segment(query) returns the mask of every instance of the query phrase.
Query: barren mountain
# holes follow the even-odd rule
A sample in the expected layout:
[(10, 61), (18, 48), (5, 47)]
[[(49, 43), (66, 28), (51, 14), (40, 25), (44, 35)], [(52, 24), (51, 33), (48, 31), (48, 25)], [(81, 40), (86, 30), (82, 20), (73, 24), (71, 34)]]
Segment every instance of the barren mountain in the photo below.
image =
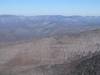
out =
[[(88, 53), (93, 53), (97, 51), (100, 51), (100, 20), (99, 22), (100, 17), (90, 16), (83, 17), (81, 16), (62, 16), (58, 15), (54, 16), (53, 15), (39, 16), (23, 16), (5, 15), (1, 15), (0, 18), (0, 74), (3, 75), (68, 75), (69, 72), (73, 69), (74, 69), (73, 66), (77, 66), (76, 65), (74, 61), (78, 60), (82, 57), (84, 57), (88, 55)], [(71, 66), (70, 64), (71, 62)]]

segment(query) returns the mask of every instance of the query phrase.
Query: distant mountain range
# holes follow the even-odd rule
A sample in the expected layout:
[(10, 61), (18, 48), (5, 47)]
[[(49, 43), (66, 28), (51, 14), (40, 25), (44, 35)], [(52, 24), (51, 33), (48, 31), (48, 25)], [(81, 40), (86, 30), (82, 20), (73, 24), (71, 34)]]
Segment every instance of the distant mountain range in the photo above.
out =
[(51, 15), (29, 16), (24, 16), (8, 15), (0, 15), (0, 42), (8, 41), (12, 42), (10, 41), (26, 40), (34, 38), (32, 37), (37, 38), (45, 37), (54, 36), (60, 36), (71, 33), (78, 33), (82, 31), (90, 30), (98, 28), (100, 28), (100, 17), (98, 16), (99, 17), (93, 16), (67, 16), (55, 15)]

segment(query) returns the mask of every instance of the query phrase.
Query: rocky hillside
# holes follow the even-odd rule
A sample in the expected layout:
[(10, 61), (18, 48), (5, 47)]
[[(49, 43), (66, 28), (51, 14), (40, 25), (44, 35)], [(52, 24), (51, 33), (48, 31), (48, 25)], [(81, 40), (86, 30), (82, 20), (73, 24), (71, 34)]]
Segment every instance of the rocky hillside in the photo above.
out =
[(93, 53), (89, 53), (88, 55), (81, 58), (82, 59), (77, 60), (78, 62), (75, 66), (73, 71), (71, 71), (70, 75), (100, 75), (100, 52), (96, 51), (98, 52)]

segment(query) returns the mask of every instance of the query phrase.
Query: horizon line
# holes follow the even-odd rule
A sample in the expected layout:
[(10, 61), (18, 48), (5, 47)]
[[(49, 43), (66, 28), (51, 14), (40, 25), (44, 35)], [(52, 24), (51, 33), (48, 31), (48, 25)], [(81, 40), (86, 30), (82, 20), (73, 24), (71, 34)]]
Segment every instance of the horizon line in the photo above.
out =
[(65, 17), (70, 16), (82, 17), (80, 16), (86, 17), (90, 17), (88, 16), (93, 17), (100, 17), (100, 15), (66, 15), (58, 14), (60, 15), (56, 14), (58, 15), (54, 14), (55, 15), (51, 14), (45, 15), (44, 14), (38, 15), (27, 15), (15, 14), (0, 14), (0, 16), (67, 16)]

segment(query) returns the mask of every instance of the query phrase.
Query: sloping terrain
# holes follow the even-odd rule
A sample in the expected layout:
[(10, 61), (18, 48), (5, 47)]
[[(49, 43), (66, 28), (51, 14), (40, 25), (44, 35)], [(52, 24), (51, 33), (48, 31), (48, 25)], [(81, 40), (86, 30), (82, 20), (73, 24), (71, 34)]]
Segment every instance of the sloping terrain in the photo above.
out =
[[(96, 29), (96, 30), (87, 31), (78, 33), (74, 33), (61, 36), (57, 36), (49, 37), (34, 39), (30, 41), (25, 42), (16, 44), (14, 45), (8, 45), (10, 46), (0, 48), (0, 73), (4, 75), (38, 75), (48, 75), (49, 72), (51, 74), (49, 75), (61, 75), (63, 73), (67, 73), (65, 74), (63, 75), (67, 75), (68, 72), (69, 73), (70, 68), (73, 69), (67, 63), (71, 63), (69, 62), (72, 61), (80, 59), (81, 55), (84, 56), (86, 56), (88, 53), (89, 52), (93, 53), (100, 50), (100, 29)], [(58, 74), (60, 72), (59, 70), (65, 71), (65, 72), (61, 72), (61, 74)], [(63, 65), (60, 66), (60, 64), (62, 64), (64, 64)], [(54, 72), (57, 71), (57, 74)], [(62, 69), (66, 69), (66, 71), (65, 70)], [(52, 65), (53, 67), (52, 69)], [(51, 70), (48, 70), (49, 69)]]

